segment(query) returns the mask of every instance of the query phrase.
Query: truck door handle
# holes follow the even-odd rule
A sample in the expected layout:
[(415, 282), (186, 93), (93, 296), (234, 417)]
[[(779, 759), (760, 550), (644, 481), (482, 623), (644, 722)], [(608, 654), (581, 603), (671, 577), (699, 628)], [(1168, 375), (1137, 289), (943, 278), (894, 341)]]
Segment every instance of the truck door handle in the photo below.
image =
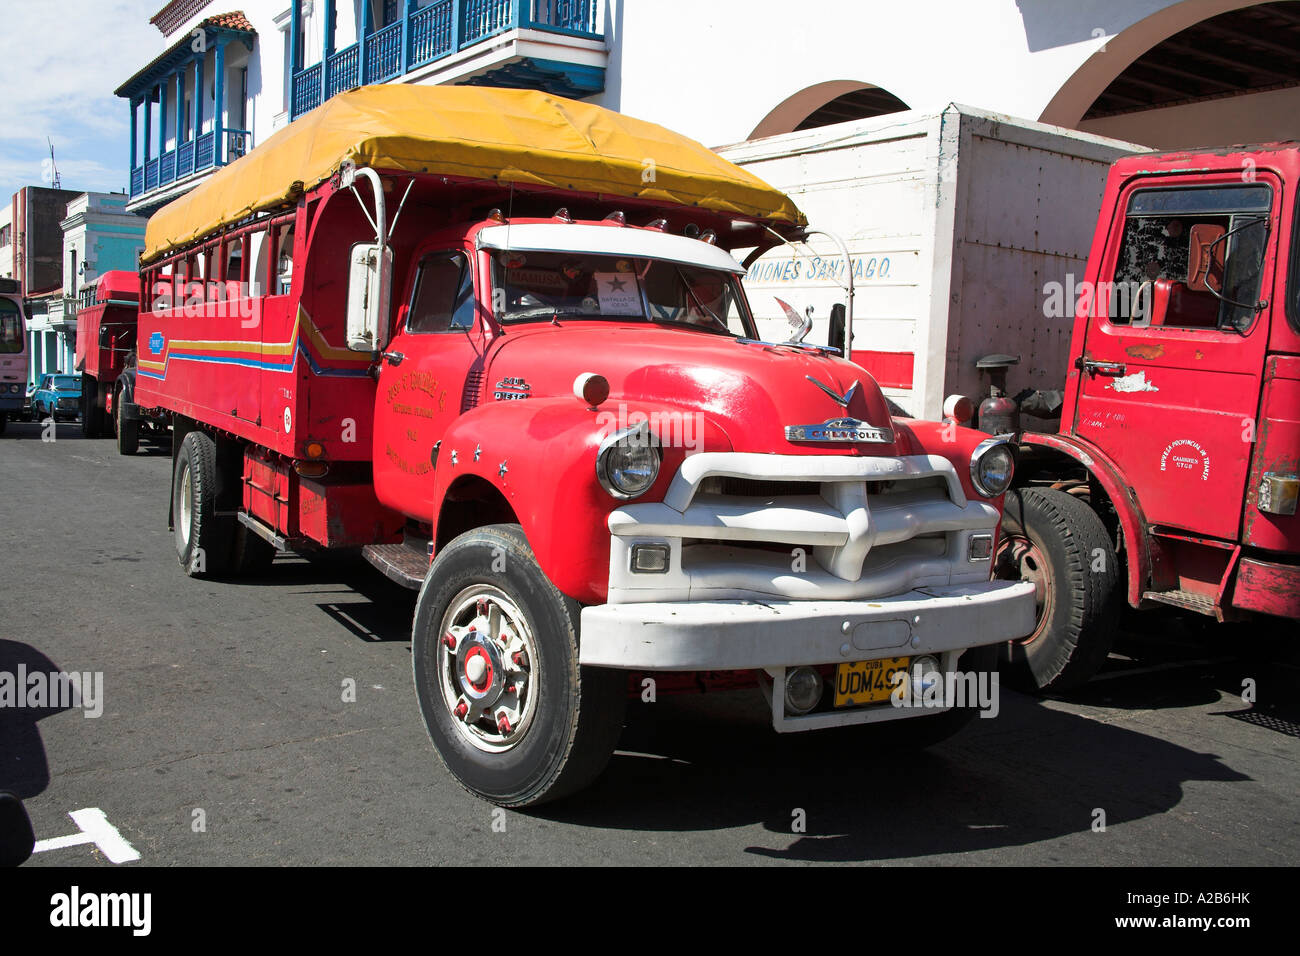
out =
[(405, 357), (400, 351), (382, 352), (382, 358), (388, 361), (391, 365), (396, 366), (400, 365)]
[(1081, 357), (1075, 362), (1076, 367), (1094, 374), (1118, 377), (1126, 374), (1126, 365), (1120, 362), (1098, 361)]

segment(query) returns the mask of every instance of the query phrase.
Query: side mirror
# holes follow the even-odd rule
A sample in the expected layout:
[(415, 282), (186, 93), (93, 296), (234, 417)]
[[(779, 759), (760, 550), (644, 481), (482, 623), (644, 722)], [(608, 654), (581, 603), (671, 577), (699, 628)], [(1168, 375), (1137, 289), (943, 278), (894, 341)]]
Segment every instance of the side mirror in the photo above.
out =
[(376, 243), (357, 243), (352, 246), (350, 253), (346, 316), (346, 343), (348, 349), (361, 352), (383, 351), (387, 344), (393, 261), (391, 249)]
[(842, 355), (844, 354), (846, 337), (845, 326), (846, 309), (844, 303), (835, 303), (831, 309), (829, 323), (830, 323), (828, 341), (828, 346), (838, 349)]

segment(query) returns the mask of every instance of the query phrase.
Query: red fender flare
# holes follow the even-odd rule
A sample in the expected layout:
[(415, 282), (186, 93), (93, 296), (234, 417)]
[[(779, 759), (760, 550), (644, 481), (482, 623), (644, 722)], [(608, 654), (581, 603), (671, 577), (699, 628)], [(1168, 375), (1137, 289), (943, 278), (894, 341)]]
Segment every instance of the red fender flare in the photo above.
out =
[(1066, 455), (1078, 461), (1102, 485), (1116, 510), (1124, 536), (1128, 570), (1128, 598), (1130, 605), (1137, 607), (1152, 576), (1152, 554), (1147, 523), (1135, 494), (1123, 479), (1120, 471), (1114, 462), (1092, 444), (1073, 436), (1038, 433), (1022, 433), (1018, 438), (1019, 444), (1045, 447)]

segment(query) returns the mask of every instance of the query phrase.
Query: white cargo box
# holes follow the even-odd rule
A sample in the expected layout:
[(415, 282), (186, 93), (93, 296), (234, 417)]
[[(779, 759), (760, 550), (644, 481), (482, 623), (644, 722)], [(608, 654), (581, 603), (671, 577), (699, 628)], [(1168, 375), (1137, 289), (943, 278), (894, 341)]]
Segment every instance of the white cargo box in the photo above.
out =
[[(907, 112), (760, 139), (721, 148), (720, 154), (788, 193), (816, 227), (838, 234), (848, 246), (856, 278), (852, 358), (873, 374), (889, 398), (914, 418), (940, 419), (945, 395), (959, 392), (976, 399), (986, 391), (974, 361), (994, 352), (1021, 356), (1008, 376), (1008, 389), (1063, 387), (1074, 308), (1071, 282), (1082, 282), (1109, 165), (1117, 158), (1147, 147), (952, 104), (938, 115)], [(791, 333), (777, 296), (801, 313), (814, 306), (814, 328), (805, 341), (827, 343), (831, 305), (842, 300), (843, 260), (828, 240), (816, 236), (800, 256), (783, 245), (753, 263), (745, 282), (764, 339), (783, 341)]]

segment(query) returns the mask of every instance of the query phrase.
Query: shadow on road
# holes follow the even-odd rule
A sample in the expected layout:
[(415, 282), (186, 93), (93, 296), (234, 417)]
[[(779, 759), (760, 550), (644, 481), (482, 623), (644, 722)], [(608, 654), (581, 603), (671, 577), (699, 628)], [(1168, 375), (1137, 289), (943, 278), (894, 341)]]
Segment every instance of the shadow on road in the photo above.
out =
[(268, 571), (259, 577), (230, 582), (239, 586), (262, 588), (310, 588), (309, 594), (320, 595), (322, 586), (336, 585), (340, 600), (316, 602), (319, 609), (351, 634), (366, 642), (409, 641), (416, 593), (391, 581), (365, 561), (358, 552), (324, 553), (307, 557), (283, 554), (277, 557)]
[[(536, 815), (582, 827), (676, 832), (717, 830), (761, 823), (772, 835), (790, 840), (787, 848), (748, 847), (746, 853), (807, 862), (885, 861), (1026, 845), (1075, 833), (1089, 833), (1102, 810), (1107, 827), (1163, 813), (1180, 804), (1186, 781), (1241, 781), (1250, 779), (1224, 765), (1216, 754), (1197, 752), (1133, 730), (1064, 712), (1026, 695), (1003, 691), (1003, 714), (995, 721), (976, 721), (955, 739), (929, 751), (899, 754), (873, 745), (872, 727), (776, 736), (767, 724), (763, 705), (730, 693), (636, 705), (609, 768), (589, 791)], [(792, 832), (798, 810), (806, 816), (806, 833)]]
[[(37, 724), (41, 720), (68, 708), (64, 707), (37, 707), (17, 706), (6, 700), (0, 708), (0, 790), (7, 790), (25, 800), (44, 792), (50, 781), (50, 772), (43, 743)], [(9, 679), (16, 682), (20, 675), (40, 674), (45, 675), (60, 673), (60, 668), (39, 651), (25, 643), (0, 639), (0, 674), (11, 675)], [(26, 700), (25, 687), (16, 687), (17, 692)]]

